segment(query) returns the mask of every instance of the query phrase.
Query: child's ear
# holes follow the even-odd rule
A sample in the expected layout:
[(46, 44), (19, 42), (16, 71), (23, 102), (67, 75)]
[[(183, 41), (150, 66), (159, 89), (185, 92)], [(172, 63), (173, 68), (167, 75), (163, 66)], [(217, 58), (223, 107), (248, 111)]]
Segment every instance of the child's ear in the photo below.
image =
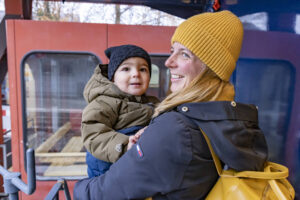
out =
[(107, 78), (108, 78), (108, 64), (99, 64), (99, 67), (101, 71), (101, 74)]

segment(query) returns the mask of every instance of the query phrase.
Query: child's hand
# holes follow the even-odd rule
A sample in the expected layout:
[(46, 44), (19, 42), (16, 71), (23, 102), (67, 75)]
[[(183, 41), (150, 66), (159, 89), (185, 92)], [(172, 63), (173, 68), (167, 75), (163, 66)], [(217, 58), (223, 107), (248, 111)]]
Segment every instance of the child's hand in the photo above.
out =
[(141, 135), (131, 135), (133, 136), (129, 136), (129, 142), (127, 146), (127, 150), (131, 149), (131, 148), (135, 143), (136, 145), (136, 143), (138, 140), (140, 136)]
[(136, 143), (139, 139), (142, 134), (147, 127), (147, 126), (143, 128), (138, 131), (135, 135), (131, 136), (129, 136), (129, 142), (127, 146), (127, 150), (131, 149), (131, 148), (135, 143), (136, 145)]
[(148, 126), (145, 126), (145, 127), (139, 130), (135, 135), (138, 135), (138, 139), (139, 138)]

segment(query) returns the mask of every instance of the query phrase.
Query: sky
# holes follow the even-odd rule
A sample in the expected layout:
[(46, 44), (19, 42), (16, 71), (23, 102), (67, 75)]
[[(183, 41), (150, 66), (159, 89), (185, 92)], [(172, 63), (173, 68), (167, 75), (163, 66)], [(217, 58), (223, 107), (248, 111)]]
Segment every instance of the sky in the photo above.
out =
[[(115, 23), (115, 5), (109, 4), (89, 3), (85, 3), (67, 2), (63, 3), (59, 2), (59, 5), (64, 14), (70, 13), (74, 13), (74, 14), (79, 16), (79, 20), (80, 22), (101, 23), (109, 23), (107, 24)], [(159, 17), (160, 25), (172, 26), (176, 26), (180, 24), (183, 20), (183, 19), (173, 16), (167, 14), (150, 8), (146, 6), (131, 6), (130, 8), (126, 5), (120, 5), (121, 11), (125, 11), (121, 16), (121, 24), (144, 24), (153, 25), (150, 23), (157, 23), (157, 20)], [(35, 4), (35, 2), (40, 2), (37, 0), (33, 0), (33, 6), (37, 5), (37, 8), (40, 8), (41, 4)], [(48, 3), (53, 4), (54, 8), (58, 6), (58, 2), (50, 2)], [(35, 7), (33, 7), (33, 19), (36, 20), (35, 15)], [(50, 4), (50, 11), (52, 6)], [(77, 20), (78, 18), (73, 18)]]
[[(153, 22), (153, 18), (158, 15), (158, 12), (160, 12), (161, 18), (160, 16), (161, 25), (172, 26), (176, 26), (180, 24), (183, 20), (183, 19), (173, 16), (167, 14), (150, 8), (149, 7), (136, 5), (137, 6), (132, 6), (131, 10), (128, 10), (121, 15), (121, 24), (138, 24), (142, 21), (149, 21), (150, 25), (152, 20)], [(115, 13), (115, 5), (108, 4), (102, 5), (98, 4), (86, 3), (80, 3), (79, 13), (81, 22), (87, 22), (86, 20), (88, 17), (88, 22), (99, 23), (114, 23), (114, 18), (112, 17)], [(126, 5), (120, 5), (121, 10), (127, 9), (129, 7)], [(106, 11), (104, 16), (100, 14), (103, 9)]]
[[(80, 22), (104, 23), (113, 23), (113, 20), (110, 16), (114, 15), (114, 6), (107, 4), (105, 9), (106, 11), (106, 15), (102, 17), (99, 17), (99, 12), (96, 8), (100, 4), (86, 3), (80, 3), (76, 9), (79, 16)], [(247, 25), (252, 26), (255, 24), (255, 29), (260, 30), (266, 31), (268, 27), (267, 28), (268, 16), (264, 13), (256, 13), (251, 15), (247, 15), (240, 18), (243, 23), (247, 24), (249, 20), (253, 25)], [(144, 20), (140, 19), (143, 15), (141, 14), (145, 8), (141, 6), (134, 6), (134, 12), (125, 12), (122, 17), (123, 17), (123, 24), (138, 24), (138, 20)], [(177, 26), (184, 20), (179, 18), (174, 17), (171, 21), (170, 18), (166, 18), (162, 17), (162, 25), (166, 25)], [(300, 15), (297, 15), (295, 22), (295, 26), (294, 28), (296, 33), (300, 35)], [(5, 9), (4, 4), (4, 0), (0, 0), (0, 21), (3, 18)], [(66, 2), (62, 5), (67, 11), (71, 4), (71, 3)], [(150, 16), (154, 11), (152, 10), (147, 11)], [(121, 5), (121, 9), (126, 9), (126, 5)]]
[(0, 21), (2, 21), (2, 17), (3, 18), (5, 13), (4, 10), (5, 10), (4, 5), (4, 0), (0, 0)]
[[(91, 3), (82, 3), (66, 2), (61, 4), (64, 13), (73, 12), (78, 13), (80, 22), (103, 23), (114, 23), (114, 18), (113, 18), (115, 11), (115, 6), (110, 4), (105, 4), (105, 8), (103, 5)], [(151, 24), (151, 19), (158, 14), (157, 11), (144, 6), (133, 6), (131, 12), (129, 10), (122, 14), (121, 20), (121, 24), (139, 24), (139, 21), (149, 21)], [(161, 21), (161, 25), (172, 26), (177, 26), (184, 20), (175, 16), (171, 17), (165, 13), (161, 12), (160, 16)], [(4, 15), (5, 6), (4, 5), (4, 0), (0, 0), (0, 21)], [(127, 9), (127, 5), (121, 5), (121, 10)], [(39, 0), (33, 0), (33, 7), (35, 4), (34, 2)], [(103, 9), (105, 9), (105, 15), (103, 15)], [(146, 11), (147, 15), (144, 14)], [(76, 5), (74, 8), (74, 4)], [(34, 13), (34, 8), (33, 11)]]
[(4, 11), (4, 0), (0, 0), (0, 11)]

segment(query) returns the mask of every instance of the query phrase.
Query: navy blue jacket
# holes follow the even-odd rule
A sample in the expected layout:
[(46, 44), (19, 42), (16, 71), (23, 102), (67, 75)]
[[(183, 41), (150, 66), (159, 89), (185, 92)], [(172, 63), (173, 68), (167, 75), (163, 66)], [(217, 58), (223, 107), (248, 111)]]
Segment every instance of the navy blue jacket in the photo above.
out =
[(267, 157), (267, 145), (263, 134), (258, 126), (258, 121), (257, 110), (255, 106), (248, 105), (231, 102), (207, 102), (203, 103), (189, 103), (181, 105), (168, 112), (164, 113), (152, 120), (150, 124), (136, 145), (135, 145), (116, 162), (111, 167), (104, 175), (89, 179), (84, 179), (76, 183), (74, 190), (74, 199), (116, 200), (135, 199), (144, 199), (151, 196), (155, 200), (161, 199), (180, 200), (190, 200), (203, 199), (215, 183), (218, 177), (212, 158), (207, 145), (198, 127), (201, 127), (210, 139), (213, 147), (219, 157), (224, 163), (237, 170), (261, 170)]

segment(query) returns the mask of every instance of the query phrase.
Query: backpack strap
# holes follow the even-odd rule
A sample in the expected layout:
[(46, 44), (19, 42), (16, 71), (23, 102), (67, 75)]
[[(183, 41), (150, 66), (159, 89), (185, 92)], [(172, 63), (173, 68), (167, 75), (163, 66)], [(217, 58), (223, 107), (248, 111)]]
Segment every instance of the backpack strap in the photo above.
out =
[(267, 179), (282, 179), (287, 178), (289, 174), (288, 169), (288, 168), (282, 165), (276, 163), (270, 162), (266, 162), (265, 165), (264, 171), (244, 171), (238, 172), (234, 170), (230, 169), (231, 170), (223, 170), (222, 176), (238, 177), (245, 178)]
[(289, 182), (287, 179), (281, 179), (279, 180), (281, 184), (285, 186), (285, 188), (287, 188), (289, 193), (287, 196), (287, 194), (282, 192), (281, 188), (278, 184), (278, 181), (274, 180), (268, 180), (269, 184), (277, 197), (281, 200), (287, 200), (294, 199), (295, 197), (295, 191), (293, 187)]
[(216, 154), (213, 149), (209, 139), (208, 137), (200, 127), (199, 126), (200, 131), (205, 139), (208, 146), (214, 162), (218, 173), (220, 177), (222, 175), (222, 171), (223, 171), (222, 167), (221, 162)]

